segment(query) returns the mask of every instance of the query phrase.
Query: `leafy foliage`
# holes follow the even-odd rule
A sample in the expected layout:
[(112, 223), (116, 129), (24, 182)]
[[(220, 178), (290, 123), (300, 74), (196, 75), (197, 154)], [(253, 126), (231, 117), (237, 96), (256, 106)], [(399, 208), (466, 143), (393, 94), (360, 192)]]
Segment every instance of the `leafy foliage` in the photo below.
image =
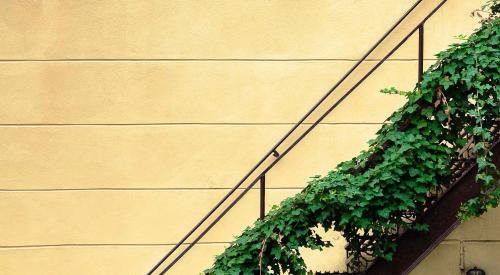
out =
[(318, 250), (334, 245), (318, 235), (318, 225), (327, 230), (341, 231), (348, 243), (347, 250), (354, 257), (350, 264), (353, 271), (360, 271), (365, 257), (378, 257), (391, 260), (396, 247), (394, 240), (400, 230), (427, 230), (427, 226), (414, 221), (428, 205), (430, 199), (429, 194), (451, 182), (451, 169), (454, 160), (461, 158), (468, 147), (478, 165), (477, 182), (481, 184), (481, 195), (463, 204), (460, 218), (465, 219), (482, 214), (490, 208), (498, 206), (500, 195), (499, 173), (491, 159), (490, 148), (494, 137), (492, 132), (499, 119), (499, 54), (500, 23), (498, 18), (494, 15), (482, 21), (482, 26), (461, 44), (452, 44), (449, 49), (438, 54), (438, 61), (424, 74), (422, 82), (410, 93), (391, 88), (385, 92), (405, 94), (408, 100), (404, 106), (389, 117), (388, 122), (379, 130), (375, 139), (369, 142), (369, 149), (351, 160), (342, 163), (323, 177), (315, 176), (303, 191), (273, 207), (266, 217), (245, 230), (215, 261), (214, 265), (204, 274), (278, 274), (285, 272), (292, 274), (307, 274), (307, 269), (299, 251), (300, 246)]

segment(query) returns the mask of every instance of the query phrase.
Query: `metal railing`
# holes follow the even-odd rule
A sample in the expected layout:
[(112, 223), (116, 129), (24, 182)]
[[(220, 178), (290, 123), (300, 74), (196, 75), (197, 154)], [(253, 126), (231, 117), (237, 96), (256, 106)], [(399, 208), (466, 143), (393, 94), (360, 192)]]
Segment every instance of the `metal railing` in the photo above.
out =
[[(424, 64), (424, 25), (427, 20), (447, 2), (447, 0), (443, 0), (433, 9), (387, 54), (343, 95), (334, 103), (318, 118), (311, 124), (304, 123), (332, 94), (386, 39), (417, 7), (424, 0), (417, 0), (403, 15), (348, 71), (281, 139), (271, 148), (253, 168), (249, 170), (241, 180), (208, 212), (154, 267), (146, 274), (150, 275), (155, 273), (183, 244), (187, 245), (182, 250), (159, 274), (164, 274), (184, 256), (202, 237), (206, 235), (217, 222), (259, 182), (260, 184), (260, 218), (265, 217), (265, 195), (266, 185), (265, 178), (267, 173), (305, 137), (346, 98), (377, 69), (416, 32), (418, 31), (418, 81), (422, 80)], [(280, 153), (278, 149), (292, 136), (301, 125), (308, 125), (308, 128)], [(241, 188), (242, 184), (250, 179), (250, 182), (234, 200), (227, 206), (221, 207), (237, 190)], [(204, 228), (191, 242), (185, 243), (196, 231), (201, 229), (204, 224), (207, 224)], [(265, 163), (271, 156), (275, 158), (268, 164)], [(252, 177), (251, 177), (258, 169), (262, 170)], [(222, 211), (218, 214), (214, 214), (217, 210)]]

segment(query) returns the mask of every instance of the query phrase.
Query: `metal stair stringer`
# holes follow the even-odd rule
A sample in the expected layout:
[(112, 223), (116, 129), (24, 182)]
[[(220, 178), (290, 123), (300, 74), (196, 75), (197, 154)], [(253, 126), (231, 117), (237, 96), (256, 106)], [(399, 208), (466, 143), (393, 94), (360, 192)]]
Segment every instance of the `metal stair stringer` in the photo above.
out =
[[(425, 232), (408, 231), (402, 234), (397, 240), (397, 249), (393, 256), (393, 260), (389, 262), (378, 258), (365, 272), (366, 275), (387, 275), (408, 274), (446, 238), (460, 223), (457, 217), (458, 212), (461, 204), (474, 197), (480, 195), (480, 185), (475, 182), (475, 177), (477, 173), (477, 166), (473, 166), (467, 170), (445, 194), (421, 217), (421, 222), (429, 225), (429, 230)], [(492, 146), (493, 160), (496, 166), (500, 168), (500, 146), (498, 141)]]

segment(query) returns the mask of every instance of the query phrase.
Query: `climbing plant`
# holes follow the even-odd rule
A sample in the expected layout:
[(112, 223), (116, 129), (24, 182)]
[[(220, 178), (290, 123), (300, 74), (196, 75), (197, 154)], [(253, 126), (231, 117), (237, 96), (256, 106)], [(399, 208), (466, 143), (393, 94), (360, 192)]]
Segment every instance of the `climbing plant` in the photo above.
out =
[(350, 268), (353, 272), (361, 270), (366, 257), (376, 257), (391, 260), (396, 247), (394, 240), (400, 230), (427, 230), (427, 225), (415, 220), (429, 204), (433, 193), (448, 186), (452, 180), (451, 167), (468, 152), (479, 166), (476, 180), (481, 186), (481, 194), (462, 205), (459, 217), (464, 220), (482, 214), (490, 208), (498, 206), (500, 195), (499, 173), (492, 161), (490, 149), (498, 132), (499, 104), (499, 53), (500, 23), (497, 15), (498, 5), (495, 0), (489, 4), (492, 12), (472, 35), (437, 55), (438, 61), (426, 71), (421, 82), (410, 92), (400, 91), (392, 87), (384, 92), (403, 94), (407, 97), (407, 103), (388, 118), (388, 122), (381, 127), (375, 139), (369, 141), (369, 148), (351, 160), (341, 163), (326, 175), (313, 177), (306, 188), (272, 208), (264, 218), (245, 230), (221, 255), (217, 256), (212, 267), (203, 273), (208, 274), (280, 274), (284, 272), (291, 274), (307, 274), (307, 268), (298, 248), (320, 249), (335, 245), (318, 235), (318, 227), (328, 230), (340, 231), (348, 243), (346, 250), (351, 257)]

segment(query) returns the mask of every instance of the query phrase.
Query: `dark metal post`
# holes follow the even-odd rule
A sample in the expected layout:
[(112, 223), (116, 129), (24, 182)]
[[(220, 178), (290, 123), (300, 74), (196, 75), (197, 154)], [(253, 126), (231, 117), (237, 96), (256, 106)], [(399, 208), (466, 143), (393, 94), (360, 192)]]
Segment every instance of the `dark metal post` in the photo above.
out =
[(263, 219), (265, 215), (265, 174), (261, 176), (260, 181), (260, 219)]
[(418, 44), (419, 42), (418, 55), (418, 82), (421, 82), (423, 77), (423, 73), (424, 49), (424, 26), (425, 25), (421, 24), (418, 29), (419, 38)]

